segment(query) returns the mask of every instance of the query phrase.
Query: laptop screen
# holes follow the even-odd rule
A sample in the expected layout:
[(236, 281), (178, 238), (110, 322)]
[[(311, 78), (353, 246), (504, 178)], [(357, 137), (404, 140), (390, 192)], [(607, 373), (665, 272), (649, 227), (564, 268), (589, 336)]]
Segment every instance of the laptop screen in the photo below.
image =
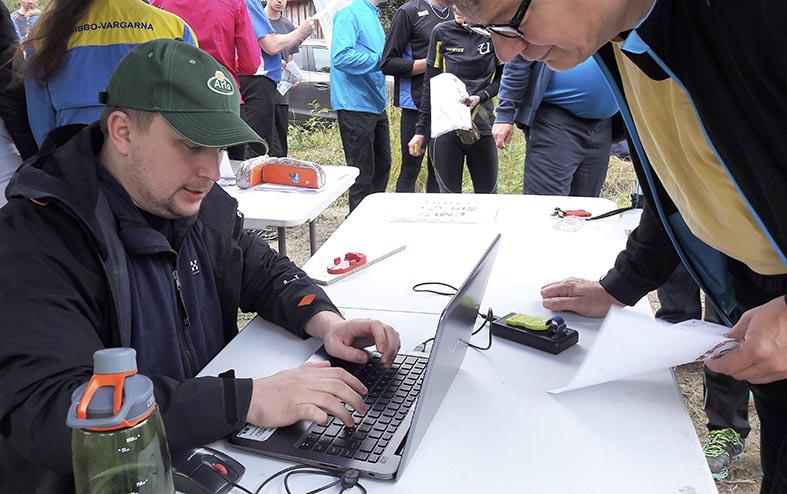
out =
[(496, 256), (501, 236), (498, 233), (475, 267), (444, 309), (439, 320), (435, 339), (426, 369), (421, 391), (417, 401), (400, 468), (400, 473), (417, 448), (455, 377), (467, 351), (470, 337), (475, 326), (480, 307)]

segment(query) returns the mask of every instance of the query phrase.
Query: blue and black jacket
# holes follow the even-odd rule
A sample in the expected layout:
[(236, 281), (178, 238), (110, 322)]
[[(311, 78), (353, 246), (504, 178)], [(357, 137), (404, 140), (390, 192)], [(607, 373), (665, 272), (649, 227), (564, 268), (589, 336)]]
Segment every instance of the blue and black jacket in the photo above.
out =
[[(717, 2), (658, 0), (650, 13), (636, 29), (627, 33), (623, 51), (649, 78), (656, 80), (673, 79), (684, 91), (693, 105), (709, 144), (777, 254), (787, 263), (787, 138), (787, 33), (781, 20), (787, 18), (787, 5), (783, 2)], [(609, 43), (595, 55), (617, 99), (631, 139), (635, 169), (647, 199), (640, 225), (630, 236), (625, 250), (619, 254), (614, 267), (601, 281), (605, 289), (622, 303), (631, 304), (663, 283), (681, 260), (728, 325), (745, 309), (784, 294), (787, 281), (785, 275), (767, 276), (755, 274), (741, 263), (708, 246), (691, 233), (653, 170), (643, 149), (624, 94), (612, 47)]]
[(447, 7), (443, 13), (432, 6), (428, 0), (409, 0), (396, 11), (392, 20), (383, 51), (382, 72), (386, 75), (394, 75), (394, 105), (403, 109), (418, 110), (423, 90), (424, 74), (412, 75), (412, 71), (414, 60), (426, 59), (428, 53), (431, 34), (435, 27), (441, 22), (454, 19), (452, 10)]
[[(123, 205), (122, 191), (107, 190), (95, 157), (104, 140), (97, 123), (88, 127), (71, 125), (52, 131), (39, 154), (21, 166), (8, 188), (9, 203), (0, 210), (0, 261), (4, 265), (0, 278), (0, 492), (73, 492), (70, 434), (64, 420), (72, 391), (92, 376), (92, 352), (107, 347), (149, 344), (159, 353), (146, 352), (151, 359), (146, 363), (167, 432), (171, 452), (213, 442), (244, 427), (252, 390), (252, 380), (227, 377), (193, 377), (200, 367), (237, 334), (237, 311), (254, 312), (304, 338), (304, 326), (318, 311), (337, 311), (324, 292), (287, 258), (279, 255), (258, 237), (246, 235), (236, 201), (214, 184), (195, 219), (174, 224), (171, 233)], [(131, 306), (143, 296), (145, 307)], [(140, 342), (140, 334), (151, 341)]]

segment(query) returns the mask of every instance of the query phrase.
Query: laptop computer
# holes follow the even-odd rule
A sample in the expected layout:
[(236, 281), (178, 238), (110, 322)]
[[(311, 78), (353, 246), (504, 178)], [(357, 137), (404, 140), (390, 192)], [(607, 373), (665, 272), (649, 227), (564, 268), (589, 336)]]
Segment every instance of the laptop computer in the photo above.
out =
[(382, 479), (396, 479), (412, 457), (445, 396), (465, 356), (501, 239), (498, 234), (441, 314), (431, 353), (405, 352), (397, 355), (392, 365), (387, 370), (379, 362), (379, 354), (372, 354), (369, 363), (361, 365), (342, 361), (328, 356), (321, 347), (309, 361), (328, 360), (357, 376), (370, 389), (364, 400), (368, 407), (367, 414), (352, 413), (357, 427), (349, 428), (331, 415), (326, 425), (303, 421), (290, 426), (270, 429), (249, 425), (229, 439), (230, 444), (243, 449), (301, 463), (342, 470), (357, 469), (365, 476)]

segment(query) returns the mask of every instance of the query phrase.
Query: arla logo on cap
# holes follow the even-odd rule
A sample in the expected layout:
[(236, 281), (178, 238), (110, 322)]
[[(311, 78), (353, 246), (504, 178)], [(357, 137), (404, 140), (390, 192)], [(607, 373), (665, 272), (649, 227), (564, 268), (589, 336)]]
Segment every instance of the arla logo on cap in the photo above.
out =
[(217, 70), (214, 77), (212, 77), (206, 82), (210, 90), (219, 94), (226, 95), (230, 95), (234, 94), (234, 89), (233, 85), (227, 78), (225, 74), (221, 71)]

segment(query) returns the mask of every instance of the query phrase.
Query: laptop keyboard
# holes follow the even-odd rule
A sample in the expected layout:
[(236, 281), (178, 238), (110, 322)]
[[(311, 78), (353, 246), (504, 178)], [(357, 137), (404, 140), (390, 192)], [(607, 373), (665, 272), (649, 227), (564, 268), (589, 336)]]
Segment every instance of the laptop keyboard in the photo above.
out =
[(385, 449), (419, 394), (428, 358), (401, 355), (397, 355), (391, 366), (386, 369), (380, 362), (380, 353), (373, 353), (368, 363), (353, 373), (370, 391), (363, 399), (368, 408), (366, 415), (354, 410), (349, 405), (345, 405), (351, 413), (356, 426), (348, 429), (339, 419), (329, 415), (327, 424), (323, 427), (313, 422), (297, 447), (300, 449), (376, 463)]

